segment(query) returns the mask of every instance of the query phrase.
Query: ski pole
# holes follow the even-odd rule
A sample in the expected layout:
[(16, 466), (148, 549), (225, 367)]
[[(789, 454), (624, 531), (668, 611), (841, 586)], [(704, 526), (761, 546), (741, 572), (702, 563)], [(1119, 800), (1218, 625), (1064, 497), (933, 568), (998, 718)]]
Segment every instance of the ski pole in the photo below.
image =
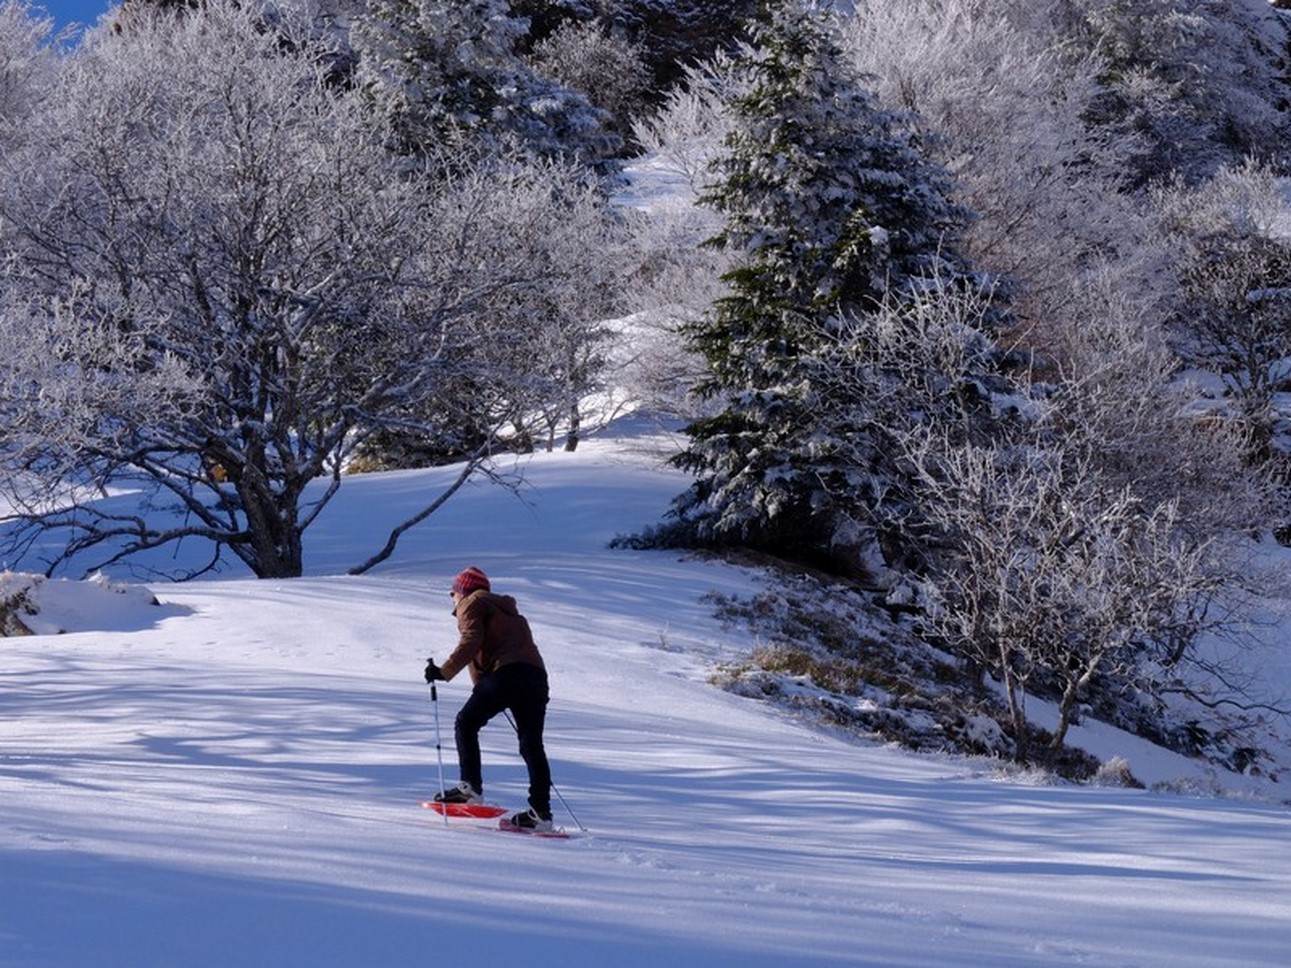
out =
[[(432, 681), (430, 685), (432, 701), (434, 712), (435, 734), (439, 779), (439, 787), (441, 791), (445, 790), (444, 779), (443, 753), (442, 747), (440, 721), (436, 685)], [(448, 812), (445, 804), (442, 814), (445, 826), (449, 824)]]
[[(550, 787), (581, 832), (587, 833), (587, 828), (583, 826), (581, 822), (568, 803), (553, 780)], [(511, 715), (509, 710), (504, 709), (503, 712), (518, 738), (519, 736), (518, 727)]]

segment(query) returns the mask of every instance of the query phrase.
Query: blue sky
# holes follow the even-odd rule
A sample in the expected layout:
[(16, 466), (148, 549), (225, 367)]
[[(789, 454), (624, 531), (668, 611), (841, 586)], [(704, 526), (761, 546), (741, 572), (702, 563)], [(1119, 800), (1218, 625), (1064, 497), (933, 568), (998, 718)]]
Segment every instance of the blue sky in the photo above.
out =
[(53, 17), (59, 28), (75, 22), (91, 26), (111, 6), (115, 5), (117, 0), (32, 0), (32, 7), (43, 7), (48, 14)]

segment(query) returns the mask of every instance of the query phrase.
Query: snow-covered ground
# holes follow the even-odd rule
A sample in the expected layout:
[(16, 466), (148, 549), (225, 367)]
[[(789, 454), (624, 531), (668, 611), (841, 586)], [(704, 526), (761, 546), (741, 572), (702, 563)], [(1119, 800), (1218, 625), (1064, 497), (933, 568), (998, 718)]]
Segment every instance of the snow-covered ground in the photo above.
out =
[[(394, 559), (364, 577), (344, 577), (449, 470), (351, 478), (308, 539), (308, 577), (284, 582), (234, 577), (148, 588), (160, 601), (107, 584), (54, 582), (37, 591), (45, 635), (0, 640), (0, 968), (286, 968), (436, 964), (552, 966), (1051, 966), (1249, 968), (1291, 964), (1291, 810), (1271, 802), (1039, 784), (1003, 779), (982, 762), (916, 755), (824, 734), (770, 706), (721, 692), (705, 681), (712, 663), (751, 646), (711, 617), (704, 593), (753, 591), (751, 573), (663, 552), (609, 551), (608, 539), (656, 520), (682, 484), (638, 439), (606, 439), (530, 461), (522, 500), (497, 487), (471, 486), (405, 540)], [(529, 616), (553, 676), (547, 741), (570, 841), (535, 840), (443, 821), (417, 804), (438, 786), (434, 710), (420, 672), (426, 655), (444, 656), (456, 638), (446, 586), (469, 563), (483, 567)], [(508, 723), (499, 719), (484, 732), (487, 793), (518, 807), (526, 782)], [(451, 722), (469, 687), (458, 680), (438, 689), (446, 772), (455, 780)]]

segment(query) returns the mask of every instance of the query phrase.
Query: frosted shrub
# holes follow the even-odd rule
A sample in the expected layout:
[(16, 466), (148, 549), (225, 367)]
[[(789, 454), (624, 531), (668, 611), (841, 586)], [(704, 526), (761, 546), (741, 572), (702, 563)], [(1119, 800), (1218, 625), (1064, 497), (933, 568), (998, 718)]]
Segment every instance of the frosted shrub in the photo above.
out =
[(1128, 761), (1122, 757), (1115, 756), (1101, 763), (1095, 775), (1090, 781), (1092, 785), (1107, 787), (1141, 789), (1145, 786), (1134, 777)]

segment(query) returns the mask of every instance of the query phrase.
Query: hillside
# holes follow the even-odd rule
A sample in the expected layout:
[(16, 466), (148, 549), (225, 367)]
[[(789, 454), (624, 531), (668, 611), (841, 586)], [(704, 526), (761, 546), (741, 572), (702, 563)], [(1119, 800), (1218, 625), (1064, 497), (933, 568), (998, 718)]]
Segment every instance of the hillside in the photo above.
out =
[[(91, 601), (113, 587), (57, 581), (43, 590), (44, 620), (69, 632), (4, 640), (0, 710), (0, 966), (31, 968), (413, 964), (780, 966), (1270, 966), (1283, 964), (1291, 937), (1291, 813), (1265, 801), (1052, 785), (1002, 777), (990, 762), (917, 755), (828, 734), (769, 705), (724, 693), (707, 683), (714, 663), (744, 655), (751, 643), (713, 620), (706, 593), (750, 594), (755, 573), (666, 553), (607, 551), (608, 539), (658, 517), (679, 484), (635, 435), (531, 459), (519, 494), (474, 484), (407, 539), (395, 559), (363, 578), (340, 576), (449, 469), (352, 478), (310, 537), (307, 578), (258, 582), (237, 576), (151, 589), (161, 604), (126, 595), (109, 611)], [(528, 613), (554, 677), (548, 740), (557, 786), (578, 819), (558, 804), (557, 819), (578, 836), (560, 844), (450, 826), (417, 806), (438, 785), (432, 703), (419, 675), (425, 655), (445, 655), (455, 636), (445, 591), (453, 572), (471, 562), (485, 569)], [(524, 775), (505, 721), (485, 730), (485, 775), (491, 796), (517, 802)], [(438, 691), (449, 775), (451, 721), (466, 689), (457, 681)], [(1188, 767), (1126, 746), (1136, 771)]]

